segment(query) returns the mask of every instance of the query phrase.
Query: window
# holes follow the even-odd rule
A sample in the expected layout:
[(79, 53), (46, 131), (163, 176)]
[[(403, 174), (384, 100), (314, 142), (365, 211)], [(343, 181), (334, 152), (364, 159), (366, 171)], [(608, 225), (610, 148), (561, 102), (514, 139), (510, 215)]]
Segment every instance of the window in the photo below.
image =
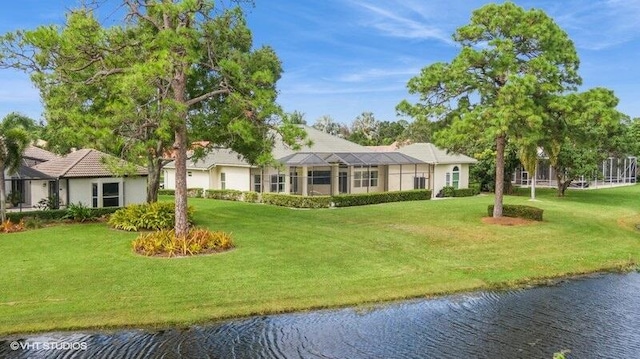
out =
[(459, 168), (458, 166), (454, 166), (452, 176), (452, 186), (456, 189), (460, 188), (459, 187), (459, 181), (460, 173)]
[(447, 172), (445, 176), (445, 186), (451, 186), (451, 173), (449, 172)]
[(307, 180), (308, 184), (317, 185), (326, 185), (331, 184), (331, 171), (308, 171), (308, 178)]
[(254, 176), (254, 191), (259, 193), (262, 192), (262, 175), (258, 174), (257, 174), (255, 175)]
[(221, 174), (220, 172), (220, 181), (221, 189), (224, 190), (226, 189), (226, 173), (222, 172)]
[(354, 187), (378, 187), (378, 173), (377, 166), (366, 167), (362, 166), (354, 166)]
[(98, 202), (98, 184), (96, 183), (92, 183), (92, 206), (93, 208), (97, 208), (99, 207)]
[(275, 175), (271, 175), (271, 184), (270, 191), (273, 192), (284, 192), (285, 182), (285, 175), (283, 174), (277, 174)]
[(119, 197), (119, 193), (120, 183), (102, 183), (102, 207), (120, 207)]
[(426, 187), (426, 179), (423, 175), (423, 177), (414, 177), (414, 189), (425, 189)]
[(190, 171), (188, 171), (187, 174), (188, 177), (192, 177), (192, 172)]

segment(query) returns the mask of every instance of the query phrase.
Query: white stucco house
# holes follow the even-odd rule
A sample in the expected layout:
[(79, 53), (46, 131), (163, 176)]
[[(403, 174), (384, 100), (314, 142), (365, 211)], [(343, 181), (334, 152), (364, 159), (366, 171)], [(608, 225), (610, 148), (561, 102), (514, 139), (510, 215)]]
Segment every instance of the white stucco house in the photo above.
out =
[[(267, 167), (252, 166), (236, 153), (226, 148), (214, 148), (205, 158), (187, 163), (187, 187), (207, 189), (232, 189), (246, 191), (281, 193), (303, 195), (332, 195), (346, 193), (360, 193), (422, 189), (432, 189), (434, 197), (446, 185), (462, 188), (468, 188), (469, 165), (477, 161), (464, 155), (449, 154), (431, 144), (413, 144), (400, 149), (381, 152), (320, 131), (308, 126), (303, 126), (313, 144), (298, 151), (294, 151), (281, 143), (277, 143), (272, 153), (281, 166)], [(166, 189), (175, 189), (175, 167), (173, 162), (164, 167), (164, 185)]]
[[(93, 149), (82, 149), (63, 156), (58, 156), (52, 153), (30, 145), (23, 155), (23, 164), (16, 173), (7, 173), (5, 186), (7, 193), (19, 193), (20, 202), (18, 208), (35, 208), (42, 199), (54, 201), (54, 207), (64, 207), (71, 203), (77, 204), (81, 203), (91, 208), (110, 207), (119, 207), (134, 203), (144, 203), (146, 199), (147, 173), (145, 168), (136, 165), (135, 174), (130, 176), (120, 177), (113, 174), (105, 164), (103, 159), (112, 156)], [(125, 161), (117, 160), (124, 165)]]

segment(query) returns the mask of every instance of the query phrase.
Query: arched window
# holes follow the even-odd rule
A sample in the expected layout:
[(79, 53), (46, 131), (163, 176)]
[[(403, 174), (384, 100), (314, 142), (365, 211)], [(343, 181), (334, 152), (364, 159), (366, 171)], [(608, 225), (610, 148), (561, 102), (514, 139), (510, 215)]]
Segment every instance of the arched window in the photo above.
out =
[(452, 186), (456, 189), (460, 188), (459, 187), (459, 183), (460, 173), (458, 165), (453, 167), (452, 176)]

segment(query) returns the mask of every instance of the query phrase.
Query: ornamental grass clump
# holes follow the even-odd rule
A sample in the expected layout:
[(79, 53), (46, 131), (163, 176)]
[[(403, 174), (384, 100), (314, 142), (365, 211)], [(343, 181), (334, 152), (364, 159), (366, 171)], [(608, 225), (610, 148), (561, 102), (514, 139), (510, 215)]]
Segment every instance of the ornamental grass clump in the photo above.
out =
[[(130, 205), (117, 211), (110, 216), (108, 224), (114, 228), (128, 231), (149, 230), (167, 230), (174, 227), (175, 221), (175, 207), (174, 203), (168, 202), (157, 202), (149, 204), (138, 204)], [(188, 207), (188, 214), (189, 222), (192, 223), (191, 219), (193, 212), (193, 207)]]
[(24, 221), (23, 219), (16, 223), (12, 222), (11, 219), (7, 219), (7, 220), (1, 223), (0, 226), (0, 233), (10, 233), (19, 232), (25, 230), (25, 226)]
[(229, 233), (219, 231), (213, 232), (209, 230), (201, 228), (192, 228), (186, 237), (176, 237), (174, 230), (161, 230), (153, 233), (141, 234), (132, 242), (133, 248), (136, 253), (148, 256), (164, 256), (169, 257), (188, 256), (213, 253), (225, 251), (234, 247), (231, 237)]

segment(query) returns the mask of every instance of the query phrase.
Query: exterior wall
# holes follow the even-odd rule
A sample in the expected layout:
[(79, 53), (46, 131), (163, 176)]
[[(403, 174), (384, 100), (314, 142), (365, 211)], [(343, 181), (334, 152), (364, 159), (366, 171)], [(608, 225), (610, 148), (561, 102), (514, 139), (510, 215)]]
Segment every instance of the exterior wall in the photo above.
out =
[(221, 178), (221, 173), (225, 173), (225, 189), (230, 189), (243, 191), (247, 191), (251, 190), (251, 183), (250, 179), (251, 173), (251, 169), (248, 167), (222, 166), (216, 166), (210, 171), (209, 181), (212, 186), (203, 188), (208, 189), (222, 189)]
[(414, 190), (414, 177), (425, 177), (425, 188), (429, 188), (431, 184), (430, 179), (431, 172), (430, 165), (426, 164), (420, 164), (416, 165), (389, 165), (387, 179), (388, 177), (387, 191), (397, 191)]
[(144, 177), (129, 177), (124, 179), (124, 205), (143, 203), (147, 202), (146, 201), (146, 196), (147, 184), (148, 180), (146, 176)]
[(371, 171), (378, 171), (378, 181), (377, 186), (366, 186), (356, 187), (355, 184), (356, 172), (359, 171), (364, 172), (369, 169), (366, 167), (360, 168), (350, 167), (350, 193), (355, 194), (362, 193), (381, 192), (385, 191), (385, 179), (384, 181), (386, 171), (385, 168), (387, 166), (378, 166), (377, 168), (372, 166)]
[[(146, 200), (146, 195), (147, 177), (141, 177), (123, 178), (119, 177), (109, 177), (105, 178), (75, 178), (69, 179), (69, 203), (77, 204), (80, 203), (89, 207), (93, 207), (93, 194), (92, 183), (98, 183), (98, 203), (97, 207), (103, 207), (102, 200), (102, 184), (107, 183), (119, 183), (119, 202), (120, 206), (124, 206), (136, 203), (144, 203)], [(67, 180), (63, 178), (60, 182), (60, 193), (61, 205), (66, 205)]]
[(163, 170), (164, 172), (163, 178), (165, 179), (163, 181), (164, 185), (164, 189), (175, 189), (175, 169), (168, 169), (168, 168)]
[[(208, 170), (197, 170), (187, 169), (187, 188), (196, 188), (211, 189), (211, 184), (210, 175)], [(173, 187), (175, 190), (175, 170), (173, 170), (174, 174), (173, 179), (174, 177)]]
[(433, 193), (436, 194), (444, 187), (446, 186), (446, 179), (447, 173), (453, 173), (453, 168), (457, 165), (460, 174), (458, 188), (468, 188), (469, 184), (469, 164), (444, 164), (440, 165), (435, 165), (433, 182), (434, 184)]

